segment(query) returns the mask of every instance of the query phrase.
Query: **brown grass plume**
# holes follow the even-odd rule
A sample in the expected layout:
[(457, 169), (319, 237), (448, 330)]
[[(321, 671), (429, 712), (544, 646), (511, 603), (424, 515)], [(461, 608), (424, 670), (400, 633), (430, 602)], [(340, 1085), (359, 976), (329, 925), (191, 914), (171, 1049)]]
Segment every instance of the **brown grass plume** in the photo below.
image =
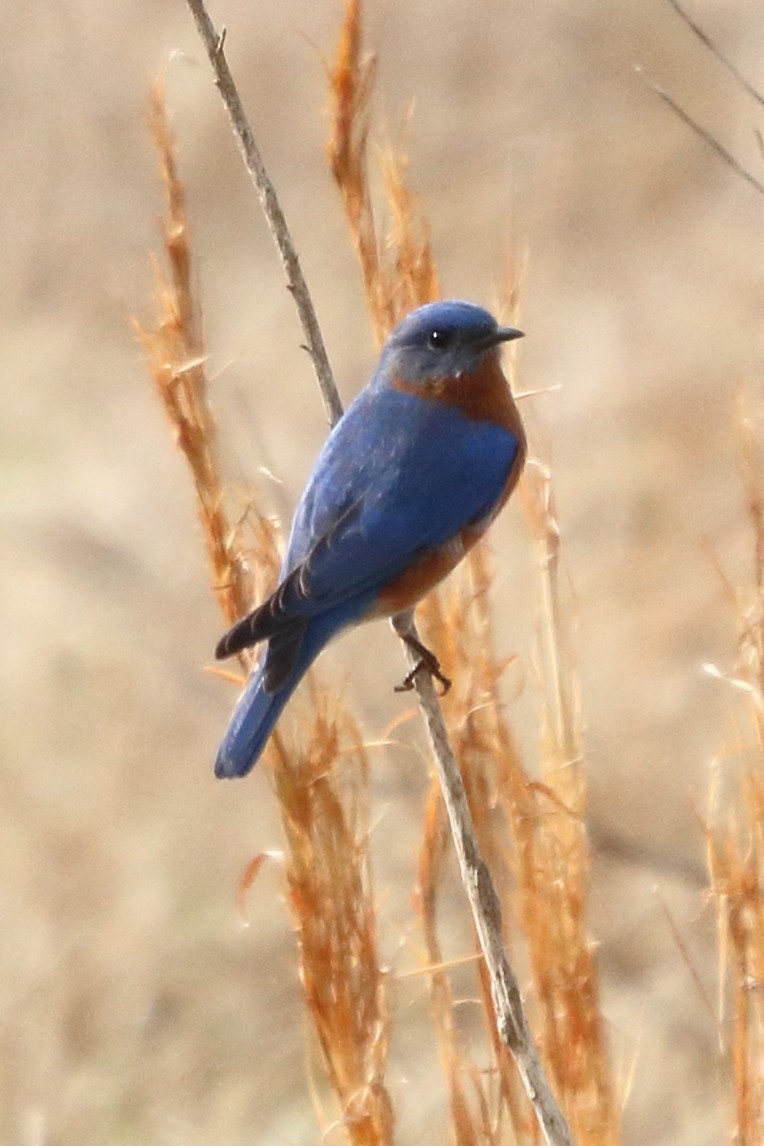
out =
[(764, 705), (764, 475), (762, 470), (760, 437), (748, 404), (742, 401), (738, 421), (743, 479), (752, 550), (751, 579), (747, 586), (736, 588), (725, 582), (737, 621), (737, 658), (732, 672), (722, 677), (734, 686), (733, 745), (718, 760), (706, 839), (711, 888), (717, 906), (722, 981), (720, 1027), (723, 1049), (729, 1058), (734, 1086), (734, 1126), (730, 1141), (743, 1146), (758, 1146), (764, 1139), (764, 993)]
[[(385, 983), (377, 951), (375, 915), (368, 847), (366, 759), (358, 727), (338, 702), (312, 676), (300, 726), (274, 732), (266, 752), (279, 802), (287, 844), (286, 877), (298, 946), (300, 980), (314, 1029), (325, 1078), (334, 1093), (348, 1140), (358, 1146), (383, 1146), (392, 1141), (393, 1115), (385, 1084), (388, 1022)], [(151, 119), (167, 203), (163, 232), (168, 275), (155, 259), (155, 317), (153, 327), (135, 326), (177, 443), (191, 471), (211, 569), (212, 585), (227, 623), (244, 614), (275, 582), (278, 569), (279, 530), (255, 505), (234, 508), (222, 472), (214, 420), (209, 405), (200, 307), (193, 291), (189, 229), (174, 143), (167, 123), (162, 85), (158, 82), (152, 94)], [(326, 1113), (323, 1120), (335, 1123), (337, 1115)]]

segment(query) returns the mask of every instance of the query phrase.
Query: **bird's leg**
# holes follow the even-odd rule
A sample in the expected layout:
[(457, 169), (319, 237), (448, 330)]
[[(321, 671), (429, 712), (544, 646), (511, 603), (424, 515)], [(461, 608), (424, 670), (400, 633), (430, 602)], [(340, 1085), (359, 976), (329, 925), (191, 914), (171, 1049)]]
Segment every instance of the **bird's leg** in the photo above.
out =
[(406, 676), (400, 685), (396, 686), (394, 691), (398, 692), (411, 691), (414, 687), (414, 680), (417, 674), (421, 669), (425, 670), (442, 685), (443, 690), (441, 695), (445, 695), (451, 687), (452, 681), (442, 673), (439, 661), (435, 654), (413, 635), (407, 634), (401, 634), (403, 639), (408, 646), (418, 657), (417, 662)]

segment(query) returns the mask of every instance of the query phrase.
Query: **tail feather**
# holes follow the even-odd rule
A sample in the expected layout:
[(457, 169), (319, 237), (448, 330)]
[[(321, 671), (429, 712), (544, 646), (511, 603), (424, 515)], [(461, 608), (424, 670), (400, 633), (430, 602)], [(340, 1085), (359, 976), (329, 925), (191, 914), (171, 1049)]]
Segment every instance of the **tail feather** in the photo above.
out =
[[(218, 778), (243, 777), (254, 767), (279, 716), (307, 670), (333, 635), (345, 621), (340, 614), (322, 618), (308, 626), (294, 656), (295, 649), (280, 648), (278, 641), (273, 651), (276, 655), (272, 665), (271, 648), (248, 681), (235, 709), (216, 758), (215, 773)], [(286, 662), (286, 654), (290, 653), (290, 664)]]
[(265, 688), (265, 664), (263, 663), (250, 678), (237, 704), (215, 760), (215, 775), (219, 778), (233, 778), (245, 776), (255, 765), (275, 724), (303, 674), (293, 674), (293, 678), (277, 691), (270, 693)]
[(221, 778), (243, 777), (254, 767), (277, 720), (305, 673), (331, 638), (344, 627), (367, 616), (375, 594), (370, 593), (345, 603), (339, 608), (310, 620), (307, 624), (295, 624), (291, 633), (285, 629), (271, 637), (268, 652), (248, 682), (237, 704), (216, 758), (215, 775)]

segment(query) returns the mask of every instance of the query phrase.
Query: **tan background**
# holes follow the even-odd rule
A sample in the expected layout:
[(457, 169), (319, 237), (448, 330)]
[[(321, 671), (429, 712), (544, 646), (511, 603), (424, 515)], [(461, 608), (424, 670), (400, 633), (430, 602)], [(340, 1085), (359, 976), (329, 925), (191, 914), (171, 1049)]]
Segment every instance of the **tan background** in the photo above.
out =
[[(6, 11), (2, 133), (3, 416), (0, 425), (3, 635), (0, 807), (0, 1137), (8, 1143), (290, 1143), (319, 1141), (303, 1071), (302, 1024), (287, 917), (274, 869), (250, 896), (250, 930), (239, 929), (232, 904), (238, 875), (253, 852), (281, 843), (265, 772), (237, 785), (214, 782), (210, 764), (234, 697), (230, 687), (203, 673), (221, 627), (207, 585), (189, 485), (148, 383), (126, 319), (148, 307), (147, 253), (157, 246), (158, 187), (144, 118), (147, 83), (173, 51), (167, 78), (188, 188), (217, 403), (234, 479), (249, 484), (264, 465), (285, 483), (263, 482), (274, 505), (289, 513), (323, 435), (323, 418), (289, 298), (183, 3), (28, 3)], [(700, 977), (713, 996), (716, 958), (696, 812), (706, 807), (713, 756), (730, 738), (728, 691), (701, 675), (702, 661), (733, 662), (735, 630), (709, 553), (742, 576), (747, 556), (735, 457), (734, 394), (741, 379), (759, 383), (761, 308), (761, 201), (670, 115), (634, 72), (638, 63), (757, 170), (756, 108), (682, 26), (668, 3), (392, 1), (370, 6), (369, 41), (380, 51), (380, 104), (395, 131), (413, 102), (411, 176), (426, 202), (446, 292), (493, 305), (510, 232), (530, 248), (521, 364), (523, 386), (561, 388), (539, 407), (554, 463), (568, 566), (578, 601), (580, 657), (589, 746), (595, 869), (591, 921), (599, 941), (615, 1074), (630, 1091), (624, 1121), (627, 1143), (719, 1143), (727, 1115), (715, 1027), (664, 917), (668, 905)], [(229, 0), (213, 13), (228, 24), (229, 55), (299, 244), (344, 396), (353, 396), (375, 357), (356, 272), (323, 159), (324, 76), (340, 5), (302, 1), (281, 5)], [(412, 925), (410, 893), (424, 770), (416, 752), (377, 753), (374, 773), (377, 863), (389, 891), (383, 949), (394, 969)], [(422, 981), (399, 991), (404, 1015), (389, 1071), (404, 1143), (442, 1141), (441, 1106)], [(376, 737), (406, 703), (390, 692), (402, 662), (382, 625), (347, 638), (325, 659)], [(517, 508), (493, 530), (502, 647), (528, 665), (533, 639), (531, 554)], [(760, 78), (764, 16), (753, 0), (697, 0), (692, 10), (754, 82)], [(528, 687), (515, 708), (525, 754), (534, 761), (534, 698)]]

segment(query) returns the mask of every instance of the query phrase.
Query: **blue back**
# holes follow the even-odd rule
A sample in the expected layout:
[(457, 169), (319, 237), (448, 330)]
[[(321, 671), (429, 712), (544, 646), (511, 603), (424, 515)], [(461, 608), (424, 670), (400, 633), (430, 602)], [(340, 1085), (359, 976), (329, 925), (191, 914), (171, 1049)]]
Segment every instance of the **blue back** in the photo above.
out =
[(499, 325), (488, 312), (472, 304), (456, 301), (426, 305), (406, 317), (388, 338), (374, 376), (326, 440), (295, 514), (278, 589), (263, 605), (231, 630), (235, 642), (223, 641), (223, 656), (261, 640), (268, 640), (268, 651), (241, 697), (218, 754), (215, 773), (220, 776), (242, 776), (254, 765), (283, 707), (314, 658), (338, 631), (373, 612), (379, 594), (426, 554), (441, 547), (490, 513), (502, 498), (521, 444), (513, 432), (493, 422), (469, 417), (464, 410), (428, 396), (428, 381), (478, 372), (484, 352), (521, 333)]
[(502, 427), (486, 421), (468, 421), (460, 410), (394, 389), (377, 377), (355, 400), (326, 442), (296, 512), (284, 565), (285, 574), (309, 558), (310, 593), (306, 605), (312, 612), (321, 612), (335, 603), (378, 588), (404, 571), (418, 554), (446, 543), (466, 526), (484, 517), (501, 496), (517, 451), (518, 441)]

